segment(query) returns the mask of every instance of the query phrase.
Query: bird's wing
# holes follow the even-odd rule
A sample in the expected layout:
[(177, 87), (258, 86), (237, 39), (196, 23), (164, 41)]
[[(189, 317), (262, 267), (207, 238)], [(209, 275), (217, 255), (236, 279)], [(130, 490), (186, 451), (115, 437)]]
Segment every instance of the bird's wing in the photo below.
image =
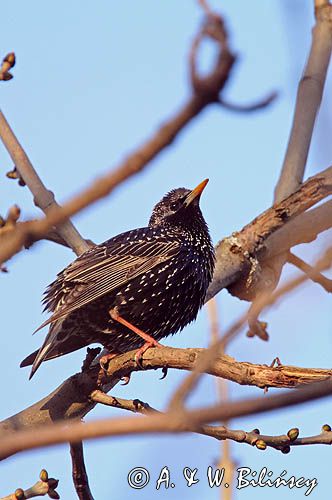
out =
[(181, 247), (178, 241), (168, 242), (155, 238), (148, 240), (137, 239), (133, 241), (119, 242), (110, 240), (111, 244), (104, 244), (94, 247), (83, 254), (58, 275), (57, 279), (46, 290), (44, 299), (45, 309), (54, 312), (52, 316), (39, 327), (37, 331), (47, 325), (66, 316), (75, 310), (117, 289), (136, 277), (150, 271), (156, 266), (168, 260), (178, 253)]

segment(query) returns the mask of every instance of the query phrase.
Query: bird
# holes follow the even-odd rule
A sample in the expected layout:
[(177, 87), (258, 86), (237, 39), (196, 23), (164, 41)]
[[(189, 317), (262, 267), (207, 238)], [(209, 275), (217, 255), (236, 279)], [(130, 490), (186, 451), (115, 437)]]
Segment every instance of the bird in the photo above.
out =
[(184, 188), (176, 188), (167, 193), (155, 206), (147, 226), (122, 233), (87, 250), (58, 274), (55, 280), (46, 289), (43, 300), (44, 310), (53, 314), (36, 331), (49, 325), (49, 329), (41, 348), (28, 356), (21, 362), (21, 367), (32, 365), (30, 379), (43, 361), (59, 357), (98, 342), (114, 355), (138, 349), (135, 358), (139, 364), (145, 350), (152, 346), (158, 346), (161, 339), (182, 330), (185, 326), (195, 320), (204, 302), (207, 290), (213, 276), (215, 260), (214, 250), (208, 228), (199, 205), (201, 195), (208, 182), (206, 178), (192, 190)]

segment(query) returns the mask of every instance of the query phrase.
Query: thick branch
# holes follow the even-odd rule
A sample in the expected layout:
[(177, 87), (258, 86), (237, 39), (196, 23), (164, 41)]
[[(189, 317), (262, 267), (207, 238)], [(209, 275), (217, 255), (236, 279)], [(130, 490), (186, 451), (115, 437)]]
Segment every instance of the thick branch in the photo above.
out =
[[(244, 299), (251, 300), (250, 282), (242, 279), (247, 271), (248, 279), (252, 277), (251, 271), (256, 271), (252, 268), (255, 263), (252, 258), (264, 259), (265, 250), (269, 243), (269, 238), (284, 226), (287, 232), (286, 224), (332, 192), (332, 166), (324, 171), (309, 179), (294, 193), (280, 203), (273, 206), (261, 214), (237, 233), (219, 242), (215, 247), (217, 260), (213, 280), (207, 292), (206, 301), (209, 300), (223, 288), (235, 283), (241, 277), (239, 287), (229, 289), (232, 293)], [(275, 237), (274, 250), (278, 255), (281, 250), (278, 246), (278, 241)]]
[[(312, 43), (308, 60), (305, 67), (303, 76), (299, 84), (294, 116), (288, 145), (280, 177), (275, 190), (274, 202), (279, 202), (297, 189), (302, 182), (316, 117), (320, 106), (332, 48), (332, 7), (327, 1), (322, 4), (315, 4), (316, 23), (312, 33)], [(287, 251), (265, 263), (257, 280), (252, 287), (252, 296), (268, 290), (272, 291), (278, 284), (284, 264), (287, 262)], [(258, 317), (253, 322), (259, 325)]]
[(323, 93), (332, 47), (332, 6), (327, 4), (321, 6), (316, 9), (316, 23), (312, 32), (312, 43), (307, 63), (302, 77), (299, 83), (292, 128), (286, 153), (280, 177), (275, 190), (275, 202), (279, 202), (298, 188), (302, 181), (313, 131), (315, 120), (318, 113)]
[(332, 200), (329, 200), (321, 205), (302, 214), (290, 221), (283, 227), (270, 236), (265, 243), (265, 248), (263, 257), (263, 261), (290, 249), (295, 246), (304, 243), (308, 243), (314, 241), (320, 233), (324, 232), (332, 227)]
[[(96, 388), (98, 369), (93, 368), (88, 371), (74, 375), (68, 379), (49, 395), (28, 408), (0, 422), (0, 435), (2, 439), (8, 434), (27, 428), (33, 428), (63, 420), (82, 418), (96, 405), (90, 396)], [(228, 356), (219, 356), (208, 371), (210, 374), (230, 380), (243, 385), (255, 385), (261, 388), (269, 387), (288, 388), (298, 387), (314, 381), (329, 380), (332, 374), (332, 370), (326, 369), (317, 369), (283, 366), (272, 368), (266, 365), (256, 365), (245, 362), (239, 362)], [(166, 347), (162, 349), (150, 349), (143, 354), (143, 366), (147, 369), (157, 369), (166, 366), (170, 368), (192, 370), (197, 361), (198, 356), (207, 350), (201, 349), (178, 349)], [(110, 361), (108, 370), (110, 377), (102, 391), (106, 392), (115, 386), (121, 376), (126, 376), (139, 369), (134, 360), (135, 350), (114, 358)]]

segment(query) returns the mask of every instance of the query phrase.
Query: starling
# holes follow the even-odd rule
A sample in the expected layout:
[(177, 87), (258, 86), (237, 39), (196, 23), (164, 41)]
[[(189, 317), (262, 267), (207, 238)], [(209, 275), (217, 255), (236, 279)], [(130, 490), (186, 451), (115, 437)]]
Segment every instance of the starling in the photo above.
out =
[(215, 257), (207, 226), (199, 206), (200, 196), (207, 183), (208, 178), (192, 190), (181, 188), (175, 189), (166, 194), (153, 210), (148, 226), (123, 233), (89, 249), (57, 275), (57, 279), (47, 287), (43, 302), (47, 311), (54, 314), (37, 329), (50, 325), (48, 333), (42, 347), (23, 360), (21, 366), (32, 365), (30, 379), (42, 362), (71, 352), (94, 343), (100, 343), (112, 353), (117, 354), (138, 348), (137, 362), (145, 350), (151, 346), (159, 345), (159, 340), (182, 329), (195, 319), (204, 302), (207, 289), (212, 279)]

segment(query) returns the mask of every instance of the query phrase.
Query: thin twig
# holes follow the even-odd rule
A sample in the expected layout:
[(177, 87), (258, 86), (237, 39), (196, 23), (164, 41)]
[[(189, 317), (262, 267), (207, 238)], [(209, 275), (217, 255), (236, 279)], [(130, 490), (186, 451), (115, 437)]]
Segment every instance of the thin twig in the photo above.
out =
[[(228, 484), (229, 488), (220, 489), (220, 498), (223, 500), (232, 500), (233, 496), (233, 481), (236, 464), (232, 457), (230, 443), (228, 439), (223, 439), (221, 445), (220, 452), (220, 456), (217, 467), (225, 471), (224, 482)], [(209, 320), (211, 341), (214, 345), (221, 336), (221, 331), (218, 311), (217, 300), (215, 298), (207, 303), (207, 308)], [(215, 381), (217, 392), (217, 402), (227, 404), (229, 400), (229, 394), (227, 380), (223, 378), (217, 378), (216, 376)], [(227, 421), (221, 422), (223, 432), (228, 425)], [(225, 355), (225, 349), (221, 349), (220, 354)]]
[[(47, 208), (47, 218), (24, 228), (22, 224), (18, 229), (18, 233), (8, 241), (2, 243), (3, 252), (0, 261), (6, 260), (15, 253), (21, 250), (24, 245), (32, 242), (46, 234), (55, 225), (63, 224), (68, 218), (86, 207), (108, 195), (119, 185), (133, 175), (139, 173), (144, 168), (165, 148), (170, 145), (185, 126), (207, 106), (215, 101), (229, 77), (235, 59), (229, 47), (227, 34), (220, 16), (213, 22), (204, 23), (202, 28), (194, 39), (189, 60), (192, 89), (193, 93), (181, 109), (158, 130), (140, 147), (131, 154), (117, 167), (97, 180), (63, 207), (56, 206), (53, 198), (53, 194), (46, 190), (38, 177), (25, 153), (22, 149), (2, 114), (0, 114), (0, 135), (23, 179), (36, 196), (36, 185), (39, 189), (39, 193), (45, 197), (38, 202), (43, 209)], [(203, 77), (198, 73), (196, 60), (200, 42), (207, 37), (213, 39), (218, 49), (218, 53), (214, 65), (209, 74)], [(83, 245), (84, 250), (88, 248), (87, 243), (81, 238), (79, 245)], [(65, 234), (60, 235), (66, 240)], [(76, 253), (80, 253), (79, 247)]]
[[(295, 445), (320, 444), (332, 444), (332, 433), (328, 425), (324, 425), (321, 434), (314, 436), (297, 438), (298, 434), (295, 429), (290, 429), (287, 434), (277, 436), (263, 435), (256, 429), (250, 432), (242, 430), (234, 430), (229, 428), (225, 425), (216, 426), (202, 425), (201, 427), (187, 428), (196, 433), (212, 437), (219, 440), (224, 441), (224, 445), (230, 440), (240, 443), (246, 443), (254, 447), (259, 440), (259, 449), (263, 449), (262, 440), (267, 447), (271, 447), (280, 450), (284, 453), (288, 452), (288, 448)], [(110, 396), (97, 389), (91, 395), (91, 399), (96, 402), (115, 408), (145, 415), (153, 414), (159, 414), (164, 415), (166, 414), (137, 399), (131, 400)], [(229, 449), (224, 450), (224, 456), (218, 465), (218, 468), (227, 466), (235, 467), (235, 463), (228, 455)], [(232, 471), (227, 471), (230, 472), (228, 478), (224, 477), (225, 481), (231, 484), (233, 475)]]
[(225, 109), (233, 112), (244, 113), (249, 113), (258, 111), (265, 108), (275, 101), (278, 95), (277, 92), (272, 92), (265, 97), (253, 103), (247, 104), (242, 104), (232, 103), (226, 100), (222, 97), (219, 98), (219, 104)]
[[(0, 137), (12, 159), (21, 178), (22, 178), (34, 197), (34, 202), (46, 215), (50, 210), (60, 208), (55, 199), (53, 193), (46, 188), (33, 166), (26, 153), (17, 139), (6, 119), (0, 109)], [(64, 220), (55, 228), (59, 235), (72, 249), (78, 255), (89, 249), (89, 246), (69, 220)]]
[(313, 267), (311, 267), (310, 275), (307, 273), (299, 276), (291, 280), (280, 287), (277, 291), (272, 294), (267, 292), (256, 299), (251, 306), (248, 314), (252, 319), (258, 317), (261, 312), (264, 308), (269, 307), (274, 304), (282, 297), (286, 294), (292, 291), (299, 286), (309, 279), (313, 279), (311, 277), (312, 275), (328, 269), (332, 266), (332, 246), (325, 251), (323, 255), (316, 263)]
[(40, 480), (36, 482), (33, 486), (25, 490), (21, 488), (17, 488), (14, 493), (0, 499), (1, 500), (21, 500), (48, 495), (51, 499), (59, 499), (60, 497), (56, 490), (58, 486), (59, 481), (53, 478), (49, 478), (47, 472), (44, 468), (40, 474)]
[(307, 275), (309, 279), (316, 283), (321, 285), (324, 289), (326, 291), (330, 293), (332, 292), (332, 280), (328, 279), (321, 273), (315, 270), (316, 269), (291, 252), (289, 252), (288, 257), (288, 262), (295, 266)]
[(304, 388), (272, 396), (266, 396), (255, 399), (250, 399), (207, 407), (197, 409), (189, 411), (166, 413), (165, 415), (155, 414), (142, 417), (128, 417), (100, 420), (83, 423), (75, 421), (70, 423), (58, 423), (35, 430), (20, 431), (3, 438), (0, 443), (0, 458), (4, 458), (21, 451), (67, 442), (77, 442), (81, 440), (99, 438), (107, 436), (136, 435), (159, 432), (164, 433), (174, 433), (188, 432), (188, 427), (199, 426), (205, 423), (232, 419), (283, 408), (332, 395), (332, 381), (311, 384)]
[(73, 481), (77, 495), (80, 500), (94, 500), (92, 494), (90, 490), (88, 478), (84, 460), (83, 445), (82, 441), (79, 441), (75, 443), (70, 443), (70, 451), (72, 463), (72, 473)]
[(145, 403), (138, 399), (131, 400), (120, 398), (105, 394), (102, 390), (95, 390), (90, 394), (90, 398), (93, 402), (98, 403), (120, 409), (142, 414), (159, 413), (156, 409), (152, 408), (149, 404)]

